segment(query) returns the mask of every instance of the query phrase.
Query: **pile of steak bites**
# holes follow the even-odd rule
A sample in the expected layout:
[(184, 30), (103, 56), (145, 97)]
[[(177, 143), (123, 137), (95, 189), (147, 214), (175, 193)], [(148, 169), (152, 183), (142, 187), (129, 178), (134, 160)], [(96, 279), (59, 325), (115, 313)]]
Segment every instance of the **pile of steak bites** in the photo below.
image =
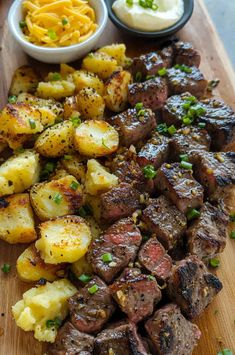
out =
[(108, 120), (119, 132), (121, 146), (117, 154), (104, 162), (119, 179), (119, 185), (99, 197), (100, 214), (99, 223), (103, 231), (99, 239), (93, 241), (87, 256), (88, 261), (92, 266), (94, 274), (87, 282), (79, 285), (78, 292), (69, 300), (70, 318), (59, 331), (56, 341), (49, 350), (49, 354), (141, 355), (150, 354), (187, 355), (191, 354), (201, 335), (199, 328), (191, 322), (199, 316), (222, 288), (222, 282), (207, 269), (208, 261), (224, 250), (227, 236), (228, 212), (223, 198), (235, 182), (235, 113), (220, 99), (206, 98), (208, 83), (199, 69), (200, 55), (189, 43), (177, 42), (160, 51), (150, 53), (133, 59), (131, 70), (136, 81), (129, 87), (129, 103), (131, 107)]

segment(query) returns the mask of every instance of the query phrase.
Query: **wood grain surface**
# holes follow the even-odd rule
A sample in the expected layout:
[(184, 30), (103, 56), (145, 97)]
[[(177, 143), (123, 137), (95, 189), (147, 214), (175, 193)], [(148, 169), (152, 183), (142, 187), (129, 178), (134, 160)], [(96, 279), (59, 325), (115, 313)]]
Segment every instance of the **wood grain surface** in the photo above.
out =
[[(223, 290), (206, 310), (197, 322), (202, 332), (202, 336), (199, 344), (193, 355), (216, 355), (218, 351), (224, 348), (232, 349), (235, 354), (235, 242), (229, 239), (225, 251), (220, 257), (221, 265), (216, 273), (222, 281), (224, 286)], [(26, 333), (17, 328), (11, 314), (11, 306), (22, 297), (22, 293), (32, 286), (19, 281), (16, 274), (15, 263), (17, 258), (26, 246), (11, 246), (0, 241), (0, 265), (7, 262), (13, 266), (10, 274), (5, 276), (0, 271), (0, 355), (41, 355), (45, 350), (45, 345), (34, 340), (32, 333)], [(202, 63), (201, 68), (208, 79), (220, 78), (221, 82), (216, 93), (235, 109), (235, 78), (233, 70), (219, 38), (204, 5), (203, 0), (196, 0), (195, 9), (192, 19), (177, 35), (182, 39), (192, 42), (194, 46), (200, 50), (202, 57)], [(45, 68), (43, 65), (26, 57), (10, 36), (7, 29), (6, 18), (9, 7), (12, 1), (8, 0), (0, 0), (0, 107), (6, 103), (7, 93), (14, 69), (21, 65), (29, 62), (39, 68)], [(120, 33), (110, 22), (99, 44), (99, 45), (108, 43), (124, 41), (127, 45), (129, 54), (137, 54), (155, 48), (160, 44), (155, 41), (148, 42), (134, 39)]]

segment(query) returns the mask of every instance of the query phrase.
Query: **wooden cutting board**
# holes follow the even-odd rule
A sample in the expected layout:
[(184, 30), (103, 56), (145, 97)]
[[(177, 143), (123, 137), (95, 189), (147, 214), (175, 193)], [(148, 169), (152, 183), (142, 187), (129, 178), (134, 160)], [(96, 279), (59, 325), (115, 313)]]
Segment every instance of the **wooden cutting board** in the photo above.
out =
[[(217, 275), (222, 280), (224, 287), (222, 291), (204, 313), (197, 322), (203, 333), (199, 344), (193, 355), (216, 355), (222, 348), (229, 348), (235, 352), (235, 242), (229, 239), (225, 251), (220, 257), (221, 265), (217, 271)], [(11, 306), (22, 297), (22, 293), (32, 286), (19, 281), (16, 274), (15, 263), (17, 258), (26, 246), (11, 246), (0, 241), (0, 265), (7, 262), (13, 266), (10, 274), (5, 276), (0, 271), (0, 355), (41, 355), (46, 346), (35, 341), (32, 334), (21, 331), (16, 325), (11, 315)], [(200, 50), (202, 57), (202, 63), (201, 68), (207, 79), (220, 78), (221, 82), (216, 93), (235, 109), (235, 78), (233, 70), (202, 0), (196, 0), (195, 9), (192, 19), (178, 35), (182, 39), (192, 42), (194, 46)], [(0, 107), (6, 103), (7, 93), (14, 69), (28, 62), (43, 68), (44, 66), (26, 57), (10, 36), (5, 21), (8, 9), (12, 1), (8, 0), (0, 0)], [(108, 28), (103, 35), (99, 45), (122, 41), (127, 44), (129, 54), (136, 54), (153, 49), (157, 42), (149, 42), (133, 39), (121, 34), (110, 22)]]

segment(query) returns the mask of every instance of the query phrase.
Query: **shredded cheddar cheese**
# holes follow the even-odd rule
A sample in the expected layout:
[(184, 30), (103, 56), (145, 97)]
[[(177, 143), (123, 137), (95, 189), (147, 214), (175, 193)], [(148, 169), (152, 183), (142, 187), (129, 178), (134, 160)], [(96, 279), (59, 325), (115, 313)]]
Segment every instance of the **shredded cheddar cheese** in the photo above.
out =
[(82, 0), (25, 0), (23, 3), (23, 10), (25, 15), (25, 19), (24, 21), (25, 25), (22, 29), (27, 40), (32, 43), (39, 46), (54, 47), (62, 47), (77, 44), (84, 41), (94, 33), (97, 27), (95, 12), (93, 8), (89, 5), (88, 1)]

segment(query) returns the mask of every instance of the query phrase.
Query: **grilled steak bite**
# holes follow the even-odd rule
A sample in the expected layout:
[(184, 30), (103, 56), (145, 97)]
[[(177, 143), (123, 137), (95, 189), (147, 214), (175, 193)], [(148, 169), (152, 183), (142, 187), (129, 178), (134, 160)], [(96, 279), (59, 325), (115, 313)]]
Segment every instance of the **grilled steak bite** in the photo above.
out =
[(141, 149), (138, 153), (137, 158), (139, 165), (143, 167), (147, 165), (153, 165), (155, 169), (157, 169), (167, 160), (169, 153), (169, 138), (166, 137), (157, 133), (154, 133), (154, 135), (148, 141)]
[(185, 213), (191, 208), (197, 208), (202, 206), (203, 202), (203, 189), (201, 185), (194, 179), (192, 175), (192, 171), (187, 169), (182, 168), (180, 163), (174, 163), (172, 164), (163, 164), (159, 170), (155, 180), (155, 186), (164, 194), (173, 201), (179, 210)]
[(188, 67), (182, 66), (178, 64), (178, 65), (167, 70), (167, 79), (169, 92), (170, 96), (180, 94), (187, 92), (191, 92), (190, 93), (198, 98), (203, 97), (206, 91), (207, 87), (207, 82), (202, 74), (198, 68), (194, 66), (192, 67)]
[(133, 60), (132, 64), (130, 68), (134, 78), (136, 77), (136, 74), (142, 78), (143, 79), (144, 79), (148, 76), (153, 76), (157, 75), (159, 69), (160, 69), (164, 67), (168, 64), (159, 54), (155, 52), (150, 52), (152, 53), (144, 54), (138, 57), (134, 57)]
[(126, 313), (130, 321), (136, 323), (142, 320), (153, 313), (154, 307), (161, 299), (161, 292), (156, 281), (152, 276), (141, 274), (140, 270), (136, 268), (126, 268), (120, 277), (115, 283), (110, 286), (110, 290), (112, 295), (120, 307), (123, 312)]
[(218, 150), (235, 151), (235, 114), (231, 107), (225, 104), (222, 99), (210, 98), (212, 99), (206, 99), (201, 102), (205, 111), (205, 112), (200, 118), (200, 122), (206, 123), (206, 129), (210, 135), (212, 139), (212, 150)]
[(146, 225), (149, 232), (156, 234), (157, 239), (164, 245), (164, 247), (168, 250), (174, 247), (185, 232), (187, 227), (187, 220), (184, 214), (176, 208), (171, 201), (163, 195), (156, 199), (152, 199), (146, 209), (142, 213), (141, 219)]
[(173, 161), (178, 161), (180, 155), (186, 154), (190, 161), (190, 157), (193, 151), (208, 151), (210, 146), (211, 139), (206, 130), (191, 126), (189, 127), (185, 127), (178, 130), (174, 135), (170, 141), (170, 145), (171, 157)]
[(182, 65), (183, 64), (192, 67), (192, 66), (199, 67), (201, 61), (201, 57), (199, 53), (196, 49), (194, 49), (191, 43), (180, 41), (173, 43), (174, 59), (174, 64), (178, 64)]
[(155, 238), (150, 238), (142, 247), (138, 255), (138, 259), (141, 265), (143, 266), (150, 272), (160, 280), (165, 281), (169, 276), (170, 271), (172, 266), (172, 261), (171, 257), (167, 254), (164, 248), (160, 242)]
[(176, 304), (171, 303), (166, 305), (155, 312), (153, 316), (146, 322), (145, 326), (146, 330), (154, 345), (157, 354), (166, 355), (191, 355), (195, 346), (200, 338), (201, 334), (200, 329), (196, 325), (185, 319), (181, 312), (179, 308)]
[(99, 277), (95, 276), (92, 280), (87, 283), (83, 288), (79, 289), (77, 293), (69, 299), (69, 308), (71, 320), (72, 323), (79, 331), (89, 333), (94, 333), (100, 331), (105, 323), (107, 322), (112, 315), (115, 309), (115, 305), (111, 296), (109, 289), (103, 281)]
[(125, 111), (115, 116), (110, 119), (111, 124), (113, 124), (118, 131), (121, 145), (128, 147), (133, 144), (134, 145), (140, 141), (145, 139), (149, 136), (151, 132), (156, 126), (156, 118), (154, 113), (149, 109), (144, 108), (140, 110), (135, 109), (137, 108), (133, 108)]
[(168, 89), (166, 79), (161, 77), (156, 77), (141, 83), (136, 83), (129, 85), (129, 90), (128, 99), (131, 106), (135, 106), (137, 103), (142, 102), (144, 106), (151, 109), (154, 111), (161, 109), (167, 99), (168, 95)]
[(214, 193), (218, 188), (222, 188), (227, 185), (235, 184), (235, 152), (227, 152), (225, 153), (221, 152), (217, 153), (207, 152), (199, 152), (194, 154), (194, 173), (196, 178), (203, 186), (207, 195)]
[(186, 105), (192, 97), (191, 93), (186, 92), (180, 95), (174, 95), (169, 97), (166, 101), (163, 107), (162, 112), (162, 118), (165, 123), (170, 126), (173, 125), (178, 128), (182, 125), (183, 118), (186, 115), (187, 111), (184, 107), (185, 103)]
[[(91, 264), (94, 271), (108, 283), (110, 283), (124, 268), (128, 266), (129, 262), (134, 261), (139, 247), (142, 241), (142, 237), (139, 230), (130, 218), (120, 220), (107, 229), (105, 233), (98, 239), (93, 242), (88, 255), (88, 259)], [(109, 260), (104, 259), (109, 254)]]
[(94, 354), (97, 355), (147, 355), (147, 353), (141, 339), (138, 334), (136, 326), (132, 323), (127, 323), (117, 327), (103, 330), (102, 332), (98, 334), (95, 340)]
[(169, 46), (163, 48), (159, 53), (162, 58), (164, 62), (164, 67), (167, 68), (171, 67), (173, 63), (173, 58), (174, 54), (173, 52), (173, 48), (170, 44)]
[(109, 225), (118, 220), (119, 219), (130, 216), (132, 213), (141, 207), (140, 200), (140, 192), (134, 188), (129, 184), (125, 183), (121, 183), (116, 187), (113, 188), (109, 191), (105, 193), (100, 196), (100, 210), (101, 214), (100, 219), (102, 223)]
[(187, 318), (192, 319), (200, 315), (201, 313), (212, 301), (216, 295), (222, 288), (222, 284), (218, 278), (209, 272), (203, 262), (196, 256), (192, 255), (181, 261), (177, 265), (173, 266), (171, 274), (168, 283), (168, 294), (170, 298), (180, 306), (182, 312)]
[(220, 253), (224, 250), (226, 243), (227, 232), (228, 218), (226, 214), (218, 208), (206, 202), (201, 209), (199, 218), (194, 220), (191, 225), (187, 231), (188, 245), (188, 249), (191, 254), (196, 254), (199, 258), (213, 257), (215, 254)]
[(48, 355), (89, 355), (93, 354), (94, 341), (94, 337), (88, 334), (82, 333), (78, 330), (68, 321), (59, 329), (55, 342), (50, 347), (47, 351)]

